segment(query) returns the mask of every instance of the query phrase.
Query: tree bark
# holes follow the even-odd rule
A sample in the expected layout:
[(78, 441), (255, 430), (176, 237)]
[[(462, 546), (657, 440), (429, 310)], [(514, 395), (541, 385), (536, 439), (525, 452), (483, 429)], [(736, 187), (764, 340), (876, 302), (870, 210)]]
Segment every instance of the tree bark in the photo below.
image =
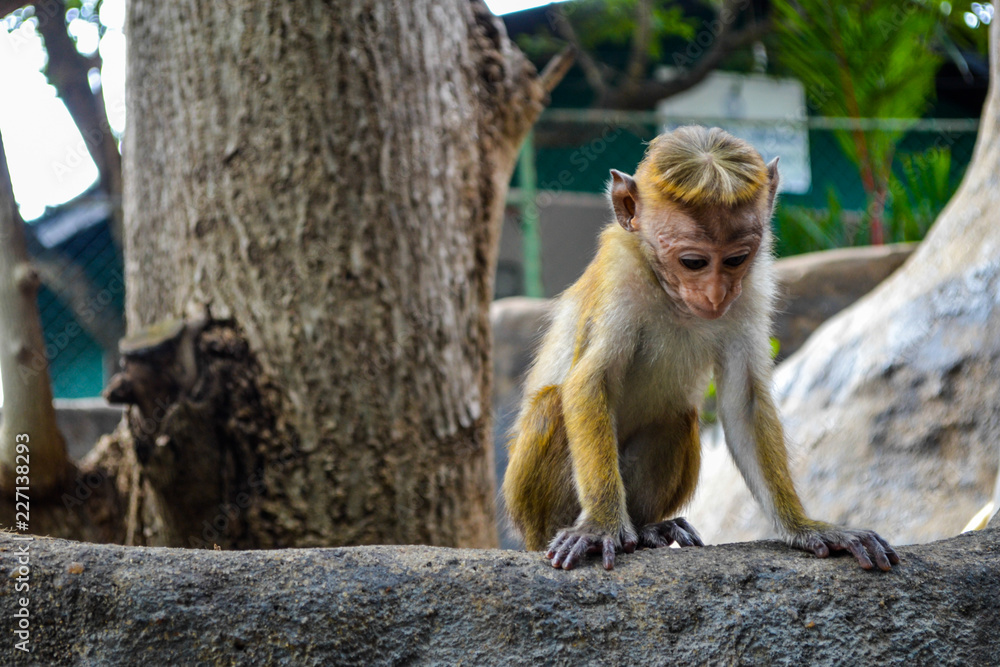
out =
[[(488, 546), (496, 543), (492, 449), (489, 424), (490, 340), (488, 321), (500, 221), (518, 146), (567, 63), (540, 77), (506, 37), (501, 23), (479, 2), (397, 2), (374, 0), (328, 3), (197, 2), (182, 4), (137, 0), (129, 4), (129, 130), (125, 139), (127, 320), (133, 336), (172, 317), (208, 321), (193, 342), (195, 378), (162, 349), (134, 358), (115, 390), (146, 404), (130, 407), (129, 435), (139, 470), (128, 490), (131, 535), (137, 543), (251, 547), (391, 543)], [(174, 369), (160, 375), (152, 356)]]
[[(958, 533), (994, 494), (1000, 437), (1000, 384), (1000, 230), (994, 216), (1000, 205), (996, 176), (1000, 168), (1000, 85), (992, 78), (973, 158), (961, 185), (917, 250), (898, 271), (862, 300), (825, 323), (798, 352), (780, 366), (774, 378), (790, 438), (797, 450), (795, 475), (806, 506), (816, 517), (872, 527), (898, 543), (924, 542)], [(705, 531), (713, 540), (756, 539), (772, 531), (726, 464), (705, 468), (715, 493), (703, 494), (689, 513), (697, 526), (699, 513), (718, 523)], [(1000, 72), (1000, 21), (991, 25), (991, 71)]]
[[(0, 373), (2, 380), (4, 403), (3, 418), (0, 424), (0, 493), (10, 496), (20, 493), (16, 500), (20, 502), (29, 501), (32, 496), (39, 500), (57, 490), (68, 479), (70, 470), (64, 439), (56, 424), (45, 347), (36, 298), (39, 282), (37, 274), (28, 257), (24, 226), (13, 193), (3, 143), (0, 138)], [(29, 530), (30, 502), (23, 507), (5, 501), (3, 515), (6, 525)], [(24, 516), (15, 515), (14, 508), (24, 510)]]
[[(573, 572), (553, 570), (538, 553), (460, 550), (423, 547), (380, 547), (234, 552), (97, 546), (42, 538), (28, 543), (0, 535), (4, 574), (0, 608), (12, 631), (22, 596), (28, 603), (30, 657), (13, 648), (19, 637), (11, 631), (0, 647), (0, 661), (14, 665), (29, 657), (41, 664), (280, 664), (313, 665), (370, 664), (787, 664), (996, 665), (1000, 659), (1000, 605), (998, 530), (993, 529), (923, 546), (900, 549), (903, 563), (888, 573), (862, 571), (851, 558), (818, 559), (775, 542), (645, 551), (621, 557), (612, 572), (604, 572), (595, 558)], [(30, 592), (14, 592), (20, 576), (16, 558), (28, 559)]]

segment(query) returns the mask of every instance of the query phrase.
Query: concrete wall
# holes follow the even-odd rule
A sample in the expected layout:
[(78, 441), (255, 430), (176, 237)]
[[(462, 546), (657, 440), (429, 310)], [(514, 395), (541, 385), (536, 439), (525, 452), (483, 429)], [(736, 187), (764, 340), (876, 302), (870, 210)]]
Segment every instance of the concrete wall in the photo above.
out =
[[(99, 437), (114, 430), (121, 418), (123, 408), (116, 406), (111, 406), (102, 398), (86, 398), (82, 399), (55, 399), (55, 406), (57, 423), (65, 439), (69, 456), (77, 461), (83, 458), (96, 443)], [(0, 419), (2, 419), (2, 409), (0, 409)]]
[[(557, 296), (578, 278), (594, 255), (599, 231), (612, 220), (610, 206), (604, 196), (582, 193), (554, 193), (544, 192), (539, 195), (539, 204), (542, 256), (542, 278), (546, 297)], [(519, 211), (516, 207), (508, 207), (501, 234), (496, 292), (498, 298), (522, 294), (522, 238)]]

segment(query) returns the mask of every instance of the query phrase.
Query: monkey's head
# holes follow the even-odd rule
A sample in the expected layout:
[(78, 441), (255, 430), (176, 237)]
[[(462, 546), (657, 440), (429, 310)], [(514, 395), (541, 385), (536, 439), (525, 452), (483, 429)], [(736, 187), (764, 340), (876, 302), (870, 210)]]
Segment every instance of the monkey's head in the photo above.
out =
[(742, 280), (754, 263), (771, 216), (778, 183), (777, 158), (766, 166), (754, 147), (720, 129), (688, 125), (653, 139), (633, 177), (613, 169), (610, 194), (617, 221), (625, 229), (640, 236), (644, 253), (658, 281), (673, 301), (692, 315), (709, 320), (723, 316), (742, 291)]

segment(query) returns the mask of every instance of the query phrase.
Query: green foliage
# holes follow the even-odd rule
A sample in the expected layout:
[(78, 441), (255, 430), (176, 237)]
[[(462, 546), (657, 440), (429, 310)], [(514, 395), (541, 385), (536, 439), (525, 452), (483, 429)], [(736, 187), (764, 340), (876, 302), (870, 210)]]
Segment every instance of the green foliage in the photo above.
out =
[(902, 176), (894, 174), (890, 181), (891, 207), (890, 224), (891, 240), (896, 242), (915, 241), (922, 239), (933, 222), (952, 196), (954, 189), (951, 178), (951, 150), (932, 148), (922, 153), (900, 156)]
[[(896, 168), (889, 178), (889, 204), (886, 221), (886, 242), (911, 242), (921, 240), (954, 193), (956, 184), (952, 176), (952, 158), (950, 149), (931, 148), (921, 153), (897, 155)], [(827, 192), (827, 207), (819, 209), (799, 206), (778, 205), (774, 215), (775, 249), (779, 257), (804, 253), (865, 244), (869, 241), (860, 213), (845, 212), (834, 189), (830, 187)]]
[[(774, 34), (776, 55), (783, 67), (804, 83), (810, 100), (820, 113), (830, 116), (877, 118), (918, 118), (926, 109), (933, 92), (935, 74), (942, 58), (933, 47), (941, 16), (937, 10), (920, 2), (904, 2), (881, 0), (847, 0), (833, 4), (822, 0), (775, 0), (773, 7), (775, 17)], [(900, 133), (885, 133), (898, 138)]]
[[(627, 46), (631, 41), (636, 28), (635, 18), (638, 0), (578, 0), (571, 5), (574, 9), (569, 16), (580, 37), (582, 45), (590, 51), (606, 45)], [(688, 40), (694, 37), (695, 28), (692, 20), (685, 17), (681, 8), (673, 3), (659, 2), (653, 4), (651, 36), (648, 55), (654, 62), (662, 57), (662, 41), (665, 37), (676, 36)]]
[[(822, 0), (776, 0), (774, 4), (776, 52), (783, 67), (803, 82), (812, 106), (823, 115), (856, 118), (918, 118), (926, 111), (934, 91), (934, 77), (943, 58), (935, 47), (944, 18), (935, 5), (917, 1), (855, 0), (833, 3)], [(835, 136), (843, 151), (857, 167), (869, 201), (867, 209), (873, 228), (881, 230), (884, 207), (890, 186), (892, 161), (905, 129), (865, 132), (860, 128), (836, 131)]]
[(808, 207), (779, 205), (776, 209), (773, 223), (775, 234), (775, 251), (780, 256), (786, 256), (824, 250), (828, 250), (853, 244), (857, 225), (844, 224), (845, 215), (837, 193), (832, 186), (827, 189), (827, 207), (818, 209)]

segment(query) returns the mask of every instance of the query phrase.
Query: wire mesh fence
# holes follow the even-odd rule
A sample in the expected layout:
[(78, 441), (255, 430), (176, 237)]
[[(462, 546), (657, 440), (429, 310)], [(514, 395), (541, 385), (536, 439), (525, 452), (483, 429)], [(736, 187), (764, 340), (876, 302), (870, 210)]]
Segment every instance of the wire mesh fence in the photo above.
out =
[(80, 398), (98, 396), (117, 358), (117, 342), (124, 330), (123, 319), (124, 289), (122, 254), (112, 232), (111, 205), (105, 200), (86, 196), (54, 210), (26, 226), (29, 252), (41, 278), (41, 285), (37, 299), (54, 398)]

